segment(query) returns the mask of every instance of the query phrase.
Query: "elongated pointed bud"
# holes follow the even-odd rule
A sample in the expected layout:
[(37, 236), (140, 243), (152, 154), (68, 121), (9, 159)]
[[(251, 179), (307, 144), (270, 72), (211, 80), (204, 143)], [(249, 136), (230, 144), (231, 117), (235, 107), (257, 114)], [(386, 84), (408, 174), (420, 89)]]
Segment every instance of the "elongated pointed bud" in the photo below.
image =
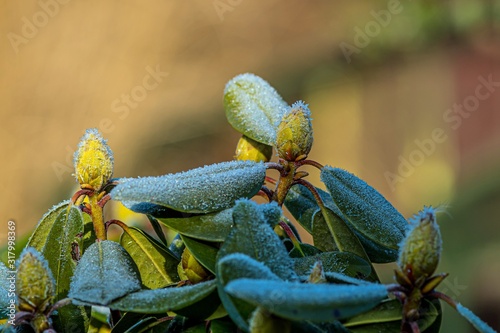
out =
[(412, 282), (432, 276), (436, 269), (439, 262), (442, 246), (442, 242), (439, 227), (436, 221), (436, 212), (434, 208), (430, 207), (423, 207), (425, 208), (411, 219), (412, 227), (408, 230), (407, 234), (400, 247), (400, 253), (398, 263), (400, 269)]
[(293, 104), (292, 106), (283, 117), (279, 125), (278, 124), (276, 147), (280, 157), (288, 161), (295, 161), (305, 159), (310, 152), (313, 142), (313, 133), (310, 112), (307, 105), (300, 101)]
[(313, 266), (309, 275), (308, 280), (309, 283), (319, 284), (320, 283), (326, 283), (327, 281), (324, 272), (322, 263), (319, 259)]
[(248, 160), (258, 162), (267, 162), (271, 159), (272, 153), (272, 146), (267, 145), (256, 141), (244, 135), (243, 135), (238, 142), (235, 154), (235, 160)]
[(74, 160), (75, 174), (76, 179), (80, 185), (89, 185), (96, 190), (100, 190), (111, 178), (113, 174), (113, 170), (114, 160), (112, 151), (100, 134), (97, 129), (87, 129), (79, 144), (78, 148), (74, 155)]
[(51, 306), (55, 295), (55, 281), (46, 261), (41, 254), (31, 247), (24, 250), (18, 260), (17, 265), (16, 287), (17, 291), (19, 309), (23, 311), (43, 313)]

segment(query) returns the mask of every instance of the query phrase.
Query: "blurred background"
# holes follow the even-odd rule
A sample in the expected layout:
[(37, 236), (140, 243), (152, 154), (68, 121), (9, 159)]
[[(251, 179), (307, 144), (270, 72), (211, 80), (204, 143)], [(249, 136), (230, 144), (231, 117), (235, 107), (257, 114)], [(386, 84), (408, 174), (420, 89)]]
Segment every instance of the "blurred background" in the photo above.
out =
[[(313, 117), (315, 143), (310, 157), (324, 164), (345, 168), (361, 177), (387, 197), (407, 218), (427, 204), (447, 207), (440, 219), (445, 248), (439, 271), (451, 273), (440, 289), (468, 306), (499, 330), (500, 292), (500, 109), (500, 0), (411, 1), (317, 1), (279, 0), (257, 1), (240, 0), (186, 1), (76, 1), (66, 0), (0, 1), (0, 120), (0, 197), (2, 226), (10, 219), (16, 221), (19, 238), (30, 231), (50, 206), (70, 197), (77, 187), (72, 175), (72, 155), (85, 129), (96, 126), (107, 139), (115, 154), (115, 176), (159, 175), (232, 159), (239, 134), (226, 123), (221, 99), (225, 83), (238, 73), (253, 72), (270, 82), (290, 104), (299, 99), (309, 104)], [(471, 332), (469, 325), (444, 306), (444, 332)], [(7, 227), (0, 229), (0, 244), (5, 244)], [(318, 174), (312, 170), (311, 181), (318, 183)]]

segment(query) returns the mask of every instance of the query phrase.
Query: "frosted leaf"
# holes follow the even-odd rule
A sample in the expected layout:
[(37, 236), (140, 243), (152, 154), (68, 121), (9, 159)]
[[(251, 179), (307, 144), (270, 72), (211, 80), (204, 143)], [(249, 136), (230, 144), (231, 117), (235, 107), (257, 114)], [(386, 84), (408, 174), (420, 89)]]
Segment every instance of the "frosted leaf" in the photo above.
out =
[(181, 287), (170, 287), (161, 289), (147, 290), (143, 290), (129, 294), (121, 299), (109, 304), (109, 308), (124, 311), (130, 311), (138, 313), (145, 313), (149, 314), (164, 313), (168, 311), (177, 311), (193, 304), (205, 298), (215, 291), (216, 287), (215, 279), (206, 282), (202, 282), (194, 285), (189, 285)]
[(245, 254), (239, 253), (233, 253), (222, 257), (217, 264), (217, 271), (216, 273), (219, 297), (230, 317), (238, 326), (247, 331), (249, 326), (247, 320), (256, 307), (242, 300), (233, 298), (224, 291), (224, 287), (231, 281), (236, 279), (245, 278), (276, 280), (281, 280), (267, 266)]
[(367, 249), (368, 254), (372, 250), (377, 250), (377, 258), (370, 258), (375, 262), (390, 262), (396, 260), (400, 242), (403, 240), (408, 224), (403, 216), (377, 191), (363, 180), (344, 170), (327, 166), (321, 171), (321, 179), (325, 184), (333, 199), (335, 206), (330, 208), (335, 212), (337, 210), (353, 230), (359, 236), (360, 240)]
[(331, 321), (347, 318), (370, 309), (375, 306), (388, 295), (385, 285), (375, 284), (352, 285), (332, 284), (303, 284), (295, 282), (249, 279), (244, 278), (232, 281), (225, 288), (226, 292), (233, 296), (265, 309), (280, 317), (295, 320), (308, 320), (316, 322)]
[(483, 333), (496, 333), (496, 331), (478, 317), (470, 310), (462, 305), (463, 304), (458, 303), (456, 309), (459, 313), (471, 323), (478, 332)]
[(111, 191), (112, 198), (123, 202), (126, 206), (132, 206), (144, 202), (165, 206), (182, 212), (201, 213), (207, 213), (221, 210), (232, 207), (238, 198), (252, 198), (261, 188), (264, 182), (266, 168), (264, 164), (247, 161), (230, 161), (198, 168), (184, 172), (155, 177), (133, 178), (120, 179), (120, 183)]
[(35, 230), (28, 240), (28, 244), (33, 247), (40, 251), (46, 244), (46, 239), (52, 228), (55, 221), (58, 216), (63, 210), (67, 210), (70, 200), (65, 200), (53, 206), (49, 211), (45, 213), (36, 226)]
[(7, 316), (8, 307), (10, 299), (8, 296), (9, 284), (16, 279), (14, 277), (10, 280), (7, 279), (12, 277), (9, 275), (8, 269), (4, 263), (0, 261), (0, 319), (4, 319), (8, 317)]
[(224, 104), (227, 118), (229, 123), (239, 132), (257, 141), (267, 145), (274, 146), (276, 142), (276, 130), (279, 123), (288, 106), (272, 86), (267, 82), (261, 78), (253, 74), (248, 73), (239, 75), (230, 80), (227, 84), (224, 91)]
[(84, 305), (107, 305), (111, 302), (132, 292), (139, 290), (141, 287), (140, 277), (134, 262), (122, 246), (115, 242), (106, 240), (94, 243), (87, 249), (81, 258), (76, 268), (70, 287), (70, 291), (68, 297), (73, 298), (75, 304)]
[(276, 203), (260, 205), (250, 200), (240, 199), (233, 208), (233, 215), (234, 227), (221, 248), (219, 256), (222, 257), (231, 253), (243, 253), (264, 264), (270, 268), (273, 273), (286, 280), (294, 280), (298, 278), (293, 269), (293, 261), (289, 256), (285, 247), (270, 225), (276, 225), (278, 221), (272, 221), (265, 219), (272, 216), (278, 220), (281, 215), (281, 210)]

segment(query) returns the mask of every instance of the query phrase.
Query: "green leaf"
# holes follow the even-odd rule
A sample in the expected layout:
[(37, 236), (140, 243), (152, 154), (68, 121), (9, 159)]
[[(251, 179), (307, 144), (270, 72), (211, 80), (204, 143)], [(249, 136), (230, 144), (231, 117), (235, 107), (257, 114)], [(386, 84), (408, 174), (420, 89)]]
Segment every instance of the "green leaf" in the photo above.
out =
[[(334, 214), (330, 214), (325, 217), (319, 209), (313, 216), (312, 221), (312, 230), (311, 234), (313, 238), (314, 245), (322, 251), (329, 252), (336, 251), (338, 248), (333, 235), (327, 219), (336, 219), (339, 217)], [(341, 224), (343, 222), (336, 221)], [(352, 235), (348, 237), (352, 239)]]
[(313, 225), (315, 226), (319, 223), (324, 223), (328, 228), (332, 237), (334, 238), (335, 243), (340, 251), (349, 251), (363, 258), (368, 258), (364, 249), (356, 236), (341, 218), (331, 210), (326, 208), (322, 211), (316, 212), (313, 217)]
[(181, 234), (197, 239), (215, 242), (223, 242), (231, 230), (233, 225), (232, 214), (232, 209), (227, 209), (219, 212), (182, 218), (163, 218), (158, 220), (171, 229)]
[(352, 253), (335, 251), (336, 252), (326, 252), (318, 254), (317, 255), (294, 259), (295, 266), (295, 270), (299, 276), (308, 276), (314, 264), (319, 260), (321, 261), (324, 272), (336, 272), (344, 274), (351, 277), (356, 277), (356, 278), (369, 276), (371, 272), (371, 266), (366, 260)]
[(61, 212), (67, 210), (70, 202), (69, 200), (66, 200), (52, 207), (41, 219), (38, 223), (33, 233), (28, 242), (28, 246), (33, 247), (40, 252), (45, 247), (47, 242), (47, 238), (52, 229), (56, 219)]
[(219, 249), (213, 246), (212, 244), (204, 242), (185, 236), (181, 236), (182, 240), (188, 249), (198, 262), (213, 274), (215, 274), (216, 259)]
[(284, 202), (284, 204), (289, 211), (292, 215), (301, 225), (305, 229), (311, 234), (313, 229), (312, 220), (313, 222), (313, 215), (320, 209), (312, 194), (305, 186), (297, 184), (297, 185), (292, 186), (288, 192)]
[(166, 249), (168, 249), (169, 245), (167, 240), (160, 223), (159, 222), (156, 218), (151, 215), (147, 215), (147, 217), (151, 224), (158, 238), (161, 242), (161, 245)]
[(284, 244), (286, 245), (288, 241), (289, 243), (293, 248), (289, 253), (290, 257), (295, 258), (300, 258), (309, 256), (313, 256), (322, 252), (322, 251), (312, 245), (305, 243), (300, 243), (300, 252), (297, 247), (293, 247), (294, 246), (291, 240), (287, 239), (289, 240), (285, 240)]
[(396, 322), (400, 323), (402, 319), (402, 306), (399, 300), (393, 299), (395, 300), (385, 300), (369, 311), (362, 313), (350, 318), (342, 323), (346, 327), (350, 327), (371, 324), (390, 322)]
[[(399, 332), (401, 327), (402, 313), (403, 310), (400, 301), (396, 300), (385, 300), (371, 310), (350, 318), (343, 323), (346, 328), (347, 326), (352, 333), (367, 333), (390, 332)], [(426, 332), (431, 333), (428, 330), (436, 323), (440, 315), (439, 301), (428, 301), (427, 299), (423, 299), (419, 311), (420, 317), (417, 323), (421, 332)], [(438, 310), (435, 305), (436, 303), (439, 308)]]
[(483, 321), (478, 317), (470, 310), (462, 305), (463, 304), (458, 303), (456, 307), (457, 312), (470, 322), (478, 332), (483, 333), (495, 333), (495, 329), (494, 331), (488, 324)]
[(346, 221), (358, 234), (362, 235), (361, 239), (366, 247), (368, 253), (376, 252), (376, 255), (371, 258), (374, 262), (391, 262), (396, 260), (398, 255), (399, 243), (403, 240), (408, 224), (404, 217), (377, 191), (361, 179), (342, 169), (325, 166), (321, 172), (321, 179), (325, 184), (332, 196), (333, 200), (342, 213)]
[[(219, 257), (221, 258), (228, 254), (235, 253), (243, 253), (263, 263), (270, 268), (273, 273), (286, 280), (296, 280), (297, 277), (293, 269), (293, 260), (289, 257), (285, 247), (270, 225), (276, 225), (281, 215), (281, 210), (275, 203), (259, 205), (252, 201), (243, 199), (237, 202), (233, 209), (233, 217), (234, 225), (233, 229), (221, 247)], [(276, 221), (271, 221), (265, 218), (276, 219)]]
[(80, 260), (71, 283), (70, 290), (68, 296), (73, 299), (73, 303), (80, 305), (101, 305), (105, 306), (117, 299), (140, 289), (141, 285), (140, 277), (135, 264), (131, 257), (121, 245), (112, 241), (104, 240), (106, 241), (98, 241), (89, 247)]
[(190, 285), (179, 287), (169, 287), (160, 289), (148, 290), (142, 290), (131, 293), (120, 299), (115, 301), (108, 305), (112, 309), (124, 311), (130, 311), (138, 313), (155, 314), (165, 313), (169, 311), (175, 312), (200, 301), (210, 295), (216, 288), (216, 283), (214, 279), (206, 282), (202, 282), (194, 285)]
[(29, 240), (27, 247), (32, 247), (39, 251), (48, 262), (49, 267), (53, 274), (57, 285), (56, 290), (57, 300), (61, 299), (66, 297), (69, 289), (70, 281), (74, 271), (76, 264), (71, 255), (72, 249), (72, 243), (75, 241), (78, 234), (82, 234), (84, 230), (83, 216), (79, 209), (75, 207), (70, 207), (66, 204), (59, 209), (57, 215), (49, 213), (42, 219)]
[(130, 178), (120, 179), (119, 184), (111, 191), (111, 195), (114, 200), (122, 201), (125, 206), (130, 207), (143, 202), (165, 206), (182, 212), (201, 213), (206, 213), (218, 211), (232, 207), (238, 198), (252, 198), (261, 188), (264, 182), (266, 168), (264, 164), (247, 161), (230, 161), (194, 169), (184, 172), (156, 177)]
[(150, 236), (142, 231), (134, 227), (129, 227), (125, 225), (120, 239), (120, 243), (136, 264), (139, 271), (142, 283), (146, 288), (153, 289), (161, 288), (179, 281), (179, 277), (177, 273), (177, 267), (179, 260), (171, 253)]
[(371, 309), (387, 296), (387, 291), (384, 285), (377, 284), (355, 285), (323, 284), (303, 284), (295, 282), (250, 279), (244, 278), (232, 281), (225, 287), (226, 292), (235, 297), (239, 298), (257, 306), (259, 306), (280, 317), (292, 320), (309, 320), (314, 322), (331, 321), (347, 318)]
[(156, 218), (167, 218), (186, 217), (190, 215), (164, 206), (163, 206), (146, 202), (140, 202), (138, 203), (130, 202), (127, 207), (128, 208), (133, 211), (139, 213), (152, 216)]
[(121, 317), (117, 323), (112, 327), (111, 332), (112, 333), (118, 333), (125, 332), (130, 328), (141, 321), (141, 320), (150, 318), (152, 317), (142, 314), (141, 314), (130, 312), (125, 312)]
[[(332, 251), (336, 249), (333, 237), (329, 233), (328, 226), (320, 220), (316, 224), (313, 229), (313, 217), (316, 212), (320, 210), (314, 197), (306, 187), (301, 185), (294, 185), (288, 193), (285, 201), (285, 205), (299, 223), (312, 234), (317, 243), (316, 245), (320, 247), (325, 251)], [(358, 238), (365, 250), (370, 260), (377, 263), (394, 262), (397, 258), (398, 254), (398, 250), (389, 248), (386, 246), (375, 242), (369, 238), (369, 235), (365, 235), (357, 230), (352, 224), (350, 220), (342, 213), (333, 200), (330, 194), (318, 188), (316, 188), (326, 207), (330, 209), (340, 218), (345, 222)]]
[(227, 318), (224, 318), (220, 319), (212, 320), (210, 324), (210, 329), (211, 333), (233, 333), (237, 331), (237, 327), (232, 321), (225, 319)]
[(189, 318), (194, 319), (202, 320), (206, 319), (210, 317), (220, 308), (221, 302), (219, 298), (218, 293), (216, 288), (214, 288), (211, 293), (204, 297), (200, 299), (195, 303), (182, 308), (175, 311), (176, 314)]
[[(342, 218), (341, 218), (331, 210), (326, 207), (324, 209), (315, 213), (313, 217), (313, 226), (322, 225), (328, 228), (330, 235), (333, 239), (338, 250), (342, 252), (350, 252), (366, 260), (371, 265), (370, 260), (359, 240), (353, 232), (347, 225)], [(370, 274), (367, 278), (372, 281), (379, 281), (376, 272), (372, 267)], [(322, 237), (328, 237), (327, 235)]]
[(227, 120), (237, 131), (259, 142), (272, 146), (276, 144), (276, 130), (288, 106), (274, 88), (270, 86), (268, 82), (253, 74), (248, 73), (239, 75), (230, 80), (227, 84), (224, 91), (224, 104)]
[[(55, 296), (55, 301), (67, 298), (70, 287), (70, 282), (75, 270), (76, 264), (72, 256), (73, 248), (73, 243), (79, 244), (81, 253), (89, 242), (93, 241), (93, 229), (91, 219), (87, 214), (83, 214), (79, 208), (70, 205), (70, 201), (64, 201), (55, 206), (46, 214), (42, 217), (27, 244), (27, 247), (32, 247), (39, 251), (47, 261), (50, 269), (56, 281)], [(72, 304), (63, 307), (58, 310), (58, 314), (54, 324), (61, 330), (75, 329), (86, 330), (88, 324), (90, 312), (89, 308), (85, 309)], [(82, 237), (80, 241), (78, 237)]]
[(231, 281), (242, 278), (249, 278), (275, 280), (279, 280), (279, 277), (274, 274), (267, 266), (245, 254), (239, 253), (234, 253), (221, 257), (219, 252), (219, 259), (216, 267), (217, 285), (219, 296), (224, 306), (230, 317), (234, 322), (238, 326), (245, 331), (249, 331), (249, 325), (248, 321), (249, 317), (256, 307), (253, 305), (239, 299), (236, 299), (226, 293), (224, 289), (227, 284)]

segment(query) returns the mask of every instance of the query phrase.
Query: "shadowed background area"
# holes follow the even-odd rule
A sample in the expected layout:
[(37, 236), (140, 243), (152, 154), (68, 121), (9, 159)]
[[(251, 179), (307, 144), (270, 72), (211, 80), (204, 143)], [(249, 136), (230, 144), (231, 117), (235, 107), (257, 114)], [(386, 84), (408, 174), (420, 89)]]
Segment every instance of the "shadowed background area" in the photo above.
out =
[[(236, 74), (252, 72), (269, 81), (290, 104), (301, 98), (312, 110), (315, 143), (310, 157), (322, 163), (349, 169), (380, 191), (408, 218), (424, 205), (446, 205), (449, 215), (440, 219), (444, 241), (444, 259), (438, 270), (451, 273), (442, 289), (469, 306), (493, 326), (499, 329), (500, 290), (496, 282), (500, 273), (500, 207), (500, 41), (500, 4), (496, 1), (296, 1), (259, 1), (227, 0), (178, 2), (174, 1), (44, 1), (0, 2), (0, 93), (1, 111), (0, 150), (1, 156), (0, 183), (1, 221), (16, 220), (18, 235), (27, 234), (50, 206), (70, 197), (77, 187), (72, 175), (72, 155), (85, 128), (98, 127), (115, 153), (115, 176), (158, 175), (231, 159), (239, 136), (226, 122), (221, 97), (225, 83)], [(449, 309), (445, 309), (445, 331), (467, 332), (471, 329)], [(0, 243), (5, 243), (6, 229), (0, 230)], [(318, 183), (318, 173), (311, 170), (311, 181)]]

